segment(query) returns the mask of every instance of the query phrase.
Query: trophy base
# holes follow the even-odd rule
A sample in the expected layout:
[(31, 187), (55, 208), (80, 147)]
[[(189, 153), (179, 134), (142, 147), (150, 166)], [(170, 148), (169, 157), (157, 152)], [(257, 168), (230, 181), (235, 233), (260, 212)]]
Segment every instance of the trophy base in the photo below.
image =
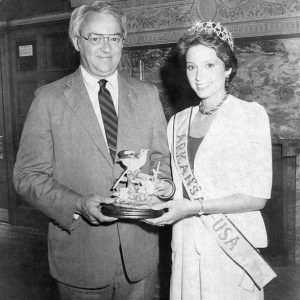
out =
[(102, 208), (101, 211), (104, 215), (121, 219), (134, 219), (139, 220), (151, 218), (157, 218), (163, 215), (166, 212), (163, 210), (157, 210), (141, 208), (131, 207), (118, 206), (111, 204), (101, 204)]

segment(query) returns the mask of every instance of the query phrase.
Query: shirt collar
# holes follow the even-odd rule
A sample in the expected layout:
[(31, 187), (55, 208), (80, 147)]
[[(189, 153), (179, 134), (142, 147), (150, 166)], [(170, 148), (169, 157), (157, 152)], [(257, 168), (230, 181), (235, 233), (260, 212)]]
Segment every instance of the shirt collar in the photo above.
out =
[(111, 87), (113, 89), (117, 89), (118, 87), (118, 74), (117, 70), (110, 76), (103, 78), (98, 78), (92, 75), (81, 65), (80, 64), (80, 68), (83, 78), (84, 81), (88, 87), (88, 88), (92, 88), (99, 87), (99, 83), (97, 82), (101, 79), (104, 79), (108, 81), (108, 83)]

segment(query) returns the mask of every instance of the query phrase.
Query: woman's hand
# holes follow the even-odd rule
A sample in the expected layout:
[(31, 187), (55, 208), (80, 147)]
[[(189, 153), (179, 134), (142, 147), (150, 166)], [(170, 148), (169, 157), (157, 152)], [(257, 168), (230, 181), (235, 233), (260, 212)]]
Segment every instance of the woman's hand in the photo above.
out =
[(199, 209), (197, 205), (191, 201), (185, 198), (181, 199), (179, 199), (171, 200), (166, 202), (153, 205), (151, 208), (156, 210), (160, 210), (164, 209), (168, 210), (168, 211), (158, 218), (145, 220), (145, 222), (154, 225), (158, 226), (162, 226), (168, 224), (172, 224), (178, 221), (179, 220), (192, 215), (197, 214)]

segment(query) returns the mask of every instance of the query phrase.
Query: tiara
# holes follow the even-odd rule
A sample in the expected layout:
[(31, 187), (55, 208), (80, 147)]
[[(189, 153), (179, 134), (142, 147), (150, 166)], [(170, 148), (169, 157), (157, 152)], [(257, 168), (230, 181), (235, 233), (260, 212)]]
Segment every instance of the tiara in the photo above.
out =
[(204, 34), (202, 33), (209, 34), (214, 34), (218, 36), (218, 37), (229, 45), (232, 51), (233, 51), (233, 44), (234, 39), (231, 33), (226, 27), (222, 26), (219, 22), (217, 23), (209, 21), (207, 22), (196, 22), (188, 31), (191, 33), (196, 32), (194, 33), (200, 34)]

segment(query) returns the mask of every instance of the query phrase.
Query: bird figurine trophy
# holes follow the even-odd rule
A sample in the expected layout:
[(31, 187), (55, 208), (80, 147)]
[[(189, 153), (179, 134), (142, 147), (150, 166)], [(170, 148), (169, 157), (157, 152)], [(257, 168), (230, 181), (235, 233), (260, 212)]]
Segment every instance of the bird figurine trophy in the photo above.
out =
[[(160, 202), (159, 198), (155, 195), (155, 182), (159, 173), (160, 161), (157, 165), (156, 169), (153, 169), (153, 174), (151, 175), (140, 172), (141, 169), (147, 161), (149, 149), (141, 149), (137, 152), (129, 150), (119, 151), (118, 156), (119, 160), (115, 161), (119, 163), (124, 167), (124, 170), (118, 179), (117, 179), (112, 188), (113, 193), (112, 195), (115, 200), (112, 204), (104, 204), (102, 207), (102, 213), (109, 216), (125, 219), (139, 219), (152, 218), (160, 216), (165, 212), (159, 210), (155, 210), (151, 209), (151, 205)], [(120, 183), (125, 183), (125, 186), (119, 187)]]

